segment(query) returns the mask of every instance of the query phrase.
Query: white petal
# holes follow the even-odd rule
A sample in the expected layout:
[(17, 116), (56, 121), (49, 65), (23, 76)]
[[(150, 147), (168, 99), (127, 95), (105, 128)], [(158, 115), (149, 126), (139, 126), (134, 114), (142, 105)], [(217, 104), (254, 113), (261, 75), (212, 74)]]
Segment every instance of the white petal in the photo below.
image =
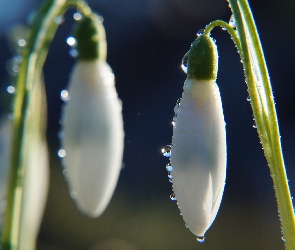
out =
[(35, 249), (35, 246), (45, 206), (46, 202), (49, 184), (49, 178), (48, 155), (47, 146), (45, 140), (45, 131), (44, 127), (46, 111), (45, 96), (44, 87), (41, 82), (38, 82), (32, 92), (32, 97), (28, 109), (27, 118), (25, 124), (24, 142), (22, 156), (22, 161), (24, 174), (23, 185), (22, 184), (23, 189), (19, 188), (18, 192), (22, 192), (22, 203), (20, 219), (19, 242), (20, 250)]
[(114, 77), (109, 66), (104, 61), (79, 61), (76, 65), (73, 71), (70, 82), (69, 93), (70, 100), (66, 103), (63, 113), (63, 130), (64, 134), (63, 143), (63, 147), (66, 152), (65, 162), (66, 172), (66, 176), (72, 193), (79, 208), (85, 213), (92, 217), (97, 217), (101, 215), (108, 204), (113, 194), (118, 178), (121, 169), (124, 139), (123, 124), (121, 109), (121, 103), (117, 95), (114, 84)]
[(191, 231), (198, 236), (203, 236), (212, 223), (219, 208), (225, 183), (226, 163), (226, 155), (225, 126), (220, 96), (218, 87), (214, 81), (203, 81), (187, 79), (184, 85), (184, 90), (180, 104), (176, 111), (175, 125), (173, 132), (172, 145), (171, 164), (173, 168), (172, 175), (173, 187), (178, 203), (178, 205), (185, 221)]

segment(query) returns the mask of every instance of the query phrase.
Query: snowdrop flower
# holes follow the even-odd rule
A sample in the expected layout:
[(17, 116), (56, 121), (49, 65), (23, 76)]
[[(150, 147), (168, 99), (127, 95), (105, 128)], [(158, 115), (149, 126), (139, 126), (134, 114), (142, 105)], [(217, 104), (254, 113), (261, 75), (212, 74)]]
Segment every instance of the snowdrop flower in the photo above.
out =
[(62, 146), (66, 153), (64, 159), (65, 173), (69, 186), (71, 195), (80, 210), (91, 217), (98, 217), (104, 212), (114, 192), (121, 168), (122, 160), (124, 137), (121, 102), (118, 98), (114, 83), (114, 75), (105, 60), (106, 50), (105, 33), (100, 19), (93, 14), (91, 16), (85, 17), (80, 21), (76, 33), (78, 56), (78, 60), (71, 75), (69, 85), (69, 99), (63, 109), (62, 123), (63, 127), (62, 131), (63, 133)]
[(199, 241), (203, 241), (205, 233), (211, 225), (215, 218), (219, 208), (224, 190), (226, 174), (226, 142), (225, 125), (221, 100), (219, 90), (216, 81), (218, 62), (218, 58), (216, 45), (210, 37), (205, 35), (200, 35), (193, 43), (187, 55), (187, 78), (184, 84), (182, 97), (180, 102), (175, 106), (175, 115), (173, 125), (173, 132), (171, 154), (171, 165), (173, 169), (171, 173), (172, 177), (174, 196), (176, 197), (178, 205), (184, 220), (191, 232), (197, 236)]
[(43, 81), (40, 81), (35, 84), (30, 101), (25, 124), (24, 143), (22, 155), (22, 166), (24, 173), (24, 177), (22, 186), (22, 190), (17, 190), (17, 192), (22, 192), (22, 203), (20, 219), (19, 242), (19, 250), (35, 249), (35, 246), (47, 198), (49, 183), (49, 178), (48, 153), (45, 136), (46, 113), (45, 92)]

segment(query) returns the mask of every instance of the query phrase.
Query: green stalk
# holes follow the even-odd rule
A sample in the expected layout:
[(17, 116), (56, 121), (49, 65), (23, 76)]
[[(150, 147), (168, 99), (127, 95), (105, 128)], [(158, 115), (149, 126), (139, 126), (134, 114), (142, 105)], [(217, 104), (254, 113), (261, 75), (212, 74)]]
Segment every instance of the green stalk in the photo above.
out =
[(206, 35), (208, 36), (214, 27), (219, 26), (217, 27), (221, 27), (226, 30), (227, 30), (234, 42), (236, 47), (237, 47), (239, 54), (241, 50), (240, 40), (234, 29), (228, 23), (221, 20), (216, 20), (210, 23), (210, 24), (206, 26), (204, 33), (204, 35)]
[(237, 31), (240, 39), (241, 47), (241, 56), (244, 67), (246, 79), (254, 117), (257, 125), (257, 129), (270, 170), (273, 181), (278, 206), (279, 216), (281, 221), (283, 237), (284, 237), (286, 249), (295, 249), (295, 220), (292, 200), (285, 168), (282, 151), (277, 116), (268, 72), (256, 26), (247, 0), (229, 0), (230, 6), (232, 10), (237, 27)]
[(17, 81), (17, 93), (14, 102), (13, 136), (10, 159), (10, 170), (8, 184), (7, 202), (4, 227), (1, 244), (3, 250), (19, 249), (19, 244), (18, 240), (20, 219), (22, 200), (22, 189), (24, 174), (22, 161), (22, 157), (25, 121), (31, 92), (34, 83), (39, 82), (34, 80), (40, 76), (48, 51), (49, 46), (54, 36), (59, 24), (55, 19), (63, 16), (67, 9), (72, 6), (77, 7), (86, 15), (90, 14), (90, 10), (84, 2), (79, 0), (48, 0), (42, 5), (34, 15), (30, 24), (30, 36), (27, 41), (27, 45), (22, 52), (22, 61)]

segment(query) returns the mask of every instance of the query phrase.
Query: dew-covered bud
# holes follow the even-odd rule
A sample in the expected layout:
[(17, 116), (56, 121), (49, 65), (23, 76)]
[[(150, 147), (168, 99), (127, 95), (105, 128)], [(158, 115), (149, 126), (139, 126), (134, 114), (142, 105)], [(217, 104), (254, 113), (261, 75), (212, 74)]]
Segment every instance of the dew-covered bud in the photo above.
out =
[[(100, 37), (98, 32), (103, 28), (100, 20), (95, 16), (89, 17), (85, 17), (80, 26), (77, 30), (82, 34), (81, 28), (92, 29), (92, 34), (88, 39), (76, 37), (78, 44), (79, 60), (77, 61), (70, 78), (68, 93), (68, 100), (64, 105), (62, 117), (62, 144), (64, 155), (65, 176), (68, 182), (71, 196), (75, 201), (79, 209), (84, 213), (91, 217), (98, 217), (103, 213), (109, 203), (115, 189), (121, 168), (124, 142), (124, 136), (121, 101), (118, 98), (114, 82), (114, 76), (109, 66), (105, 61), (104, 53), (101, 48), (95, 48), (94, 53), (99, 57), (95, 58), (87, 57), (92, 54), (86, 48), (94, 48), (92, 38)], [(100, 39), (96, 39), (96, 46), (105, 46), (105, 42)], [(83, 46), (79, 47), (80, 42), (83, 42)]]
[(216, 83), (217, 65), (217, 50), (212, 38), (201, 34), (196, 40), (188, 53), (188, 76), (184, 84), (183, 92), (181, 100), (175, 107), (175, 113), (173, 131), (171, 154), (171, 164), (173, 171), (171, 172), (174, 192), (177, 199), (178, 205), (184, 220), (191, 232), (203, 240), (203, 236), (214, 220), (218, 211), (221, 201), (225, 184), (226, 172), (226, 142), (225, 125), (222, 106), (219, 89)]

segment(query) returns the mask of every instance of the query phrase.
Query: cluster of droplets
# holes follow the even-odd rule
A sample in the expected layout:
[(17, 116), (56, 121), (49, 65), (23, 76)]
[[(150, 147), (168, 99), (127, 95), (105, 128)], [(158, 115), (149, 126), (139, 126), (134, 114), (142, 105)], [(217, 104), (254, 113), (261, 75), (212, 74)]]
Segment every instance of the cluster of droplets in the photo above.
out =
[[(74, 58), (76, 58), (78, 55), (78, 50), (76, 48), (77, 43), (75, 38), (73, 36), (69, 36), (69, 38), (68, 36), (66, 40), (67, 44), (72, 48), (69, 51), (69, 55)], [(73, 14), (73, 19), (76, 21), (80, 21), (82, 18), (82, 14), (78, 12), (77, 12)]]

